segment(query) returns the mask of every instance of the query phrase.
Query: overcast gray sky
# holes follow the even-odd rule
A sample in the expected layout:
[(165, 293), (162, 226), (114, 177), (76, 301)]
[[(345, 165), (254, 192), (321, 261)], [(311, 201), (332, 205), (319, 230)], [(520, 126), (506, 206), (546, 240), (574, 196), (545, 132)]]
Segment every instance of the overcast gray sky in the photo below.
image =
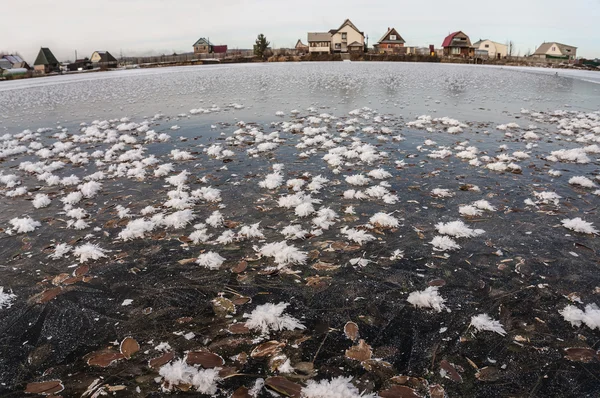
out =
[(307, 31), (324, 31), (338, 27), (347, 17), (368, 36), (370, 45), (377, 41), (388, 27), (395, 27), (410, 46), (425, 46), (431, 44), (440, 47), (444, 37), (450, 32), (461, 30), (468, 34), (473, 42), (483, 37), (502, 43), (512, 40), (522, 55), (545, 41), (556, 41), (579, 47), (577, 55), (591, 58), (600, 56), (600, 0), (504, 0), (500, 1), (464, 0), (453, 2), (438, 0), (404, 1), (392, 0), (305, 0), (211, 0), (43, 0), (7, 1), (2, 6), (2, 32), (0, 36), (0, 51), (19, 52), (32, 63), (40, 47), (49, 47), (60, 60), (73, 59), (76, 49), (80, 57), (89, 56), (95, 50), (108, 50), (118, 57), (121, 52), (126, 55), (156, 54), (192, 51), (192, 45), (198, 37), (209, 37), (214, 44), (226, 44), (231, 48), (251, 48), (258, 33), (264, 33), (275, 47), (292, 47), (299, 38), (306, 43)]

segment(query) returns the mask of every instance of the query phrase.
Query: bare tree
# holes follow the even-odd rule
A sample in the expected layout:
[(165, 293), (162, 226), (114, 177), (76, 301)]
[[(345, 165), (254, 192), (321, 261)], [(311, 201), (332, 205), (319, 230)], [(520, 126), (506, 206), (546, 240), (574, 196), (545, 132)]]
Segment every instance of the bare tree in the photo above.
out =
[(507, 42), (508, 52), (508, 56), (511, 57), (512, 57), (514, 50), (514, 42), (511, 40)]

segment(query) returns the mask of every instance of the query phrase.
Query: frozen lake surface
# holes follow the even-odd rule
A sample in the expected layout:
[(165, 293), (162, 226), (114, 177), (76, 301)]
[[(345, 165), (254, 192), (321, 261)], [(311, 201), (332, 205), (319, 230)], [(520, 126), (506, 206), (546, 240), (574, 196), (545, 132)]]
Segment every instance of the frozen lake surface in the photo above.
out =
[(169, 68), (81, 74), (0, 83), (0, 392), (20, 397), (24, 390), (74, 396), (113, 393), (119, 396), (157, 396), (163, 393), (227, 397), (280, 396), (327, 397), (340, 390), (340, 397), (468, 396), (591, 397), (600, 390), (600, 296), (598, 214), (600, 186), (600, 75), (592, 72), (457, 65), (389, 63), (289, 63)]

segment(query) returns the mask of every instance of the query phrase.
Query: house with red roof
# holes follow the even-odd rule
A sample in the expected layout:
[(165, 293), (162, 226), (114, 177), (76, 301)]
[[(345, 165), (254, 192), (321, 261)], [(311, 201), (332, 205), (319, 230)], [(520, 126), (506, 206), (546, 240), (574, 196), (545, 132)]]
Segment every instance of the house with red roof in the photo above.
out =
[(461, 31), (457, 31), (448, 35), (444, 40), (442, 45), (443, 49), (443, 55), (449, 57), (473, 57), (474, 55), (475, 49), (472, 45), (469, 37), (465, 33)]

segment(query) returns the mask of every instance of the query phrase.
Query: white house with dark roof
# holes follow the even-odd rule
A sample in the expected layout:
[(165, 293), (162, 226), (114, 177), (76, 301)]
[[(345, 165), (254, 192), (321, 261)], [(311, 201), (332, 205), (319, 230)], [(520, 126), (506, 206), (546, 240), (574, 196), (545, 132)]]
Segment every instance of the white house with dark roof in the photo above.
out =
[(572, 60), (576, 59), (577, 47), (571, 46), (564, 44), (556, 42), (544, 42), (535, 52), (532, 56), (536, 58), (553, 59), (565, 59)]
[(327, 32), (309, 32), (308, 37), (309, 53), (360, 53), (364, 52), (365, 37), (363, 32), (358, 29), (349, 19), (346, 19), (342, 25), (337, 29), (333, 29)]

